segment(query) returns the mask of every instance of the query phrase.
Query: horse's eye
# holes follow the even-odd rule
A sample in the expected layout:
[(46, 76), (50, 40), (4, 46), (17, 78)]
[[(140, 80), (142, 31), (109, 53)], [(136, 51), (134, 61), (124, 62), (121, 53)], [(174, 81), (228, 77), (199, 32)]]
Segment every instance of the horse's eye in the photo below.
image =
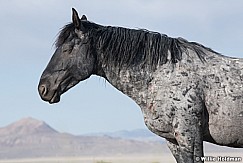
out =
[(64, 53), (66, 52), (71, 53), (73, 47), (70, 45), (63, 45), (62, 50), (63, 54)]

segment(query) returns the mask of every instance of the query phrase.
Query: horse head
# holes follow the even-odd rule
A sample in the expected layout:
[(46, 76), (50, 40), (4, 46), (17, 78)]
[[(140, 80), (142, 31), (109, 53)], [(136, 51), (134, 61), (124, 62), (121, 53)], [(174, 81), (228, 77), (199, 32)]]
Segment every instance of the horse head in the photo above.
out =
[(78, 14), (76, 10), (72, 9), (73, 12), (72, 17), (72, 22), (64, 27), (61, 31), (57, 39), (56, 44), (56, 50), (47, 66), (42, 75), (38, 86), (38, 90), (41, 97), (44, 101), (48, 101), (50, 103), (56, 103), (60, 101), (60, 96), (65, 92), (74, 86), (81, 81), (86, 79), (90, 77), (94, 71), (95, 67), (95, 55), (91, 47), (92, 45), (88, 35), (88, 30), (90, 29), (89, 24), (93, 24), (88, 21), (85, 15), (80, 19)]

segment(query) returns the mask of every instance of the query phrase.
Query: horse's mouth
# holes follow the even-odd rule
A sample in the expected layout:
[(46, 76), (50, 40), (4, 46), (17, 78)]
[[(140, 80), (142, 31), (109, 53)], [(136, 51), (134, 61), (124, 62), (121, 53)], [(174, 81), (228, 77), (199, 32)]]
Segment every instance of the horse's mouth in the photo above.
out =
[(80, 81), (75, 80), (71, 80), (74, 78), (68, 78), (66, 79), (62, 82), (58, 88), (54, 93), (52, 97), (49, 101), (50, 104), (57, 103), (61, 100), (60, 99), (61, 95), (71, 88), (79, 82)]
[(38, 89), (40, 95), (42, 100), (43, 100), (50, 103), (51, 104), (56, 103), (60, 101), (60, 91), (59, 93), (58, 89), (54, 90), (50, 90), (46, 85), (47, 84), (41, 84), (43, 83), (39, 84)]
[(60, 101), (61, 95), (78, 83), (79, 81), (74, 78), (70, 76), (68, 77), (67, 77), (63, 80), (62, 81), (59, 85), (55, 85), (51, 87), (49, 83), (47, 81), (49, 80), (43, 79), (41, 80), (39, 85), (38, 87), (39, 93), (42, 99), (43, 100), (49, 102), (51, 104), (58, 103)]
[(54, 89), (49, 92), (49, 98), (48, 98), (44, 101), (48, 101), (51, 104), (58, 103), (60, 100), (61, 94), (63, 94), (66, 90), (68, 86), (68, 84), (71, 78), (69, 77), (65, 78), (57, 87), (57, 88)]
[(59, 96), (58, 91), (56, 91), (53, 95), (51, 99), (49, 101), (50, 104), (57, 103), (60, 101), (60, 94)]

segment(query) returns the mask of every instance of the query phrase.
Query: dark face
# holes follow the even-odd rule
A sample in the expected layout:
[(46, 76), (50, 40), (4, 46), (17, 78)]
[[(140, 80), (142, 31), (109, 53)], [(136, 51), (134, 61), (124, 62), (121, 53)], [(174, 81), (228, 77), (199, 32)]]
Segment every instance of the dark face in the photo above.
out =
[(57, 44), (57, 48), (41, 77), (38, 88), (39, 93), (41, 97), (44, 101), (48, 101), (50, 103), (56, 103), (60, 101), (60, 96), (65, 92), (75, 85), (80, 81), (84, 80), (91, 76), (93, 72), (95, 61), (95, 57), (90, 51), (90, 45), (88, 37), (85, 33), (84, 29), (82, 29), (82, 22), (87, 21), (86, 17), (84, 17), (80, 20), (77, 13), (73, 8), (73, 31), (65, 31), (65, 39), (64, 37), (59, 46)]

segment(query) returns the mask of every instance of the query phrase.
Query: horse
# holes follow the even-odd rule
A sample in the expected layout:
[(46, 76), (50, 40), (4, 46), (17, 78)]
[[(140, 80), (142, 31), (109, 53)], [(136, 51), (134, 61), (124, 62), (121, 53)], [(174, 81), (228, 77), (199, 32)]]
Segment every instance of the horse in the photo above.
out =
[(55, 43), (56, 49), (50, 61), (41, 76), (38, 87), (39, 94), (43, 100), (51, 104), (59, 102), (61, 95), (80, 82), (88, 78), (92, 75), (96, 75), (102, 77), (110, 83), (116, 88), (135, 101), (139, 106), (143, 114), (145, 123), (149, 130), (165, 139), (170, 150), (178, 163), (187, 163), (204, 162), (203, 158), (203, 141), (209, 142), (219, 145), (243, 149), (243, 59), (230, 57), (225, 56), (196, 42), (190, 42), (182, 38), (173, 38), (163, 34), (142, 29), (132, 29), (121, 27), (105, 26), (89, 21), (85, 15), (80, 18), (76, 10), (72, 8), (72, 21), (63, 27), (60, 32)]

